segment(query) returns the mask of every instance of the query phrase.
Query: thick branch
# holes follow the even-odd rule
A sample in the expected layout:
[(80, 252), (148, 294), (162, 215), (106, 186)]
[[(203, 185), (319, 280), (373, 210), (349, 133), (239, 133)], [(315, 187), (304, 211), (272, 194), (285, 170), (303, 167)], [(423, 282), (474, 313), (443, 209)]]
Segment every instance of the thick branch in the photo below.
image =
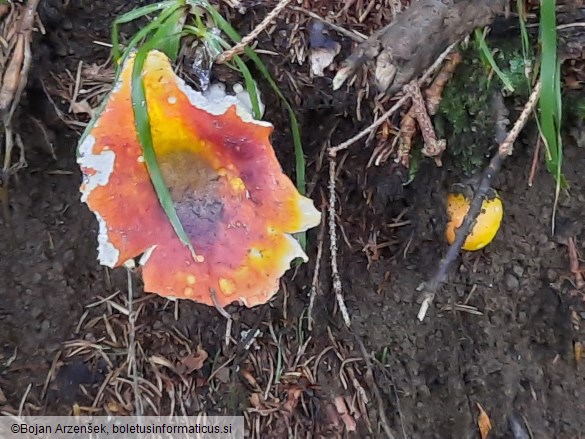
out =
[(336, 90), (364, 63), (375, 62), (375, 76), (376, 84), (380, 92), (394, 93), (422, 73), (449, 45), (462, 40), (476, 28), (489, 25), (497, 15), (503, 13), (506, 0), (421, 0), (414, 3), (395, 19), (393, 23), (381, 29), (365, 41), (359, 44), (350, 57), (345, 60), (343, 68), (339, 70), (333, 82), (333, 86)]

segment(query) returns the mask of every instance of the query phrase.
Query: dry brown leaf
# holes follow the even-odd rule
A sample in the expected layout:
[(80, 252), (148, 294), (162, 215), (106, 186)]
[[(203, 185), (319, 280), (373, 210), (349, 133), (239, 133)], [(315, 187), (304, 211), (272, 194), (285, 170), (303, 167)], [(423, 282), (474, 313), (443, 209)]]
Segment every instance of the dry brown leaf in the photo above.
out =
[(242, 369), (241, 374), (251, 387), (258, 387), (258, 385), (257, 381), (251, 373), (247, 370), (243, 370)]
[(253, 393), (249, 398), (249, 399), (251, 406), (259, 410), (263, 409), (263, 405), (261, 401), (261, 397), (259, 393)]
[(340, 426), (340, 422), (341, 418), (335, 406), (329, 402), (327, 402), (325, 406), (325, 411), (328, 422), (328, 425), (334, 428), (338, 428)]
[(352, 432), (356, 430), (356, 423), (354, 418), (349, 412), (349, 410), (344, 398), (341, 396), (339, 396), (334, 399), (336, 409), (342, 420), (348, 432)]
[(118, 403), (113, 401), (107, 403), (107, 410), (113, 413), (118, 413), (122, 411), (122, 409)]
[(72, 102), (71, 105), (71, 111), (75, 114), (86, 114), (90, 116), (93, 116), (94, 112), (91, 106), (87, 100), (87, 99), (77, 102)]
[(283, 405), (283, 408), (287, 413), (292, 414), (297, 406), (299, 402), (300, 398), (302, 394), (306, 389), (300, 386), (296, 385), (292, 385), (287, 391), (287, 398)]
[(224, 384), (226, 384), (230, 381), (231, 373), (230, 369), (227, 367), (221, 367), (215, 374), (215, 378), (219, 381)]
[(483, 408), (478, 402), (477, 404), (478, 408), (480, 412), (478, 419), (478, 425), (482, 439), (486, 439), (492, 427), (491, 421), (488, 415)]
[(181, 364), (185, 367), (186, 374), (190, 374), (197, 370), (200, 370), (203, 366), (208, 357), (208, 353), (200, 346), (198, 346), (197, 351), (185, 357), (180, 360)]
[(0, 3), (0, 19), (4, 18), (8, 13), (10, 9), (10, 5), (6, 3), (2, 3), (1, 5)]

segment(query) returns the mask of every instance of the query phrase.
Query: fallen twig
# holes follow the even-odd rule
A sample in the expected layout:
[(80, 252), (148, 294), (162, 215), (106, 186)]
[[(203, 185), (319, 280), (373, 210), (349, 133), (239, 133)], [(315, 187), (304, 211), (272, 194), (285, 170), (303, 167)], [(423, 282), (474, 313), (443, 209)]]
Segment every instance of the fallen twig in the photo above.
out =
[(258, 37), (262, 31), (264, 31), (270, 24), (286, 7), (292, 0), (280, 0), (276, 6), (254, 29), (232, 48), (225, 51), (216, 58), (216, 63), (224, 63), (230, 61), (234, 56), (242, 53), (248, 45)]
[(542, 140), (542, 139), (539, 135), (536, 142), (536, 144), (535, 149), (531, 166), (531, 168), (528, 180), (528, 186), (531, 187), (533, 186), (533, 182), (535, 177), (538, 166), (538, 162), (540, 157), (540, 151)]
[(291, 6), (290, 10), (291, 9), (295, 11), (300, 12), (308, 16), (325, 24), (332, 29), (337, 32), (359, 43), (364, 41), (368, 38), (360, 33), (356, 31), (352, 31), (348, 30), (329, 21), (325, 18), (307, 9), (300, 7), (295, 6)]
[[(456, 50), (449, 54), (448, 58), (430, 85), (424, 92), (427, 110), (430, 117), (437, 113), (442, 97), (443, 91), (446, 85), (452, 77), (457, 67), (462, 59), (461, 53)], [(396, 162), (402, 164), (405, 168), (409, 168), (410, 160), (410, 154), (413, 138), (417, 131), (416, 122), (416, 106), (413, 104), (409, 111), (403, 116), (400, 124), (399, 143)]]
[(446, 141), (442, 139), (437, 139), (431, 119), (427, 111), (425, 100), (416, 81), (405, 86), (405, 90), (411, 98), (413, 111), (415, 117), (421, 130), (424, 141), (424, 146), (422, 150), (422, 154), (428, 157), (434, 157), (436, 163), (438, 167), (442, 167), (441, 156), (446, 147)]
[(333, 288), (344, 322), (348, 328), (351, 324), (351, 320), (344, 300), (341, 281), (338, 269), (337, 260), (337, 252), (336, 215), (335, 209), (336, 201), (336, 157), (330, 157), (329, 166), (329, 203), (328, 210), (329, 216), (328, 220), (329, 227), (330, 249)]
[(569, 237), (567, 243), (570, 266), (571, 273), (575, 275), (575, 285), (578, 290), (583, 290), (585, 287), (585, 277), (583, 273), (585, 270), (581, 269), (576, 245), (574, 237)]
[(460, 227), (456, 230), (454, 242), (450, 246), (445, 257), (440, 262), (437, 272), (428, 282), (423, 285), (423, 300), (418, 315), (418, 320), (423, 321), (429, 307), (432, 303), (439, 288), (446, 282), (449, 269), (458, 256), (461, 248), (481, 210), (482, 205), (487, 193), (491, 186), (491, 182), (499, 170), (506, 157), (512, 154), (513, 145), (534, 109), (539, 99), (541, 87), (540, 80), (535, 86), (521, 114), (505, 139), (499, 146), (498, 151), (492, 158), (484, 172), (469, 209)]

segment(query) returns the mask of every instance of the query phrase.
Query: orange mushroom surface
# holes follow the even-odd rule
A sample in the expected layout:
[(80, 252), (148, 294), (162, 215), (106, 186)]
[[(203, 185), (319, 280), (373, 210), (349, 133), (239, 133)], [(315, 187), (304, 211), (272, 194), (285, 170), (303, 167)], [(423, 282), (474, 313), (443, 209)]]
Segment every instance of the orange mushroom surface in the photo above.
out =
[(119, 79), (99, 117), (81, 141), (78, 150), (78, 161), (84, 177), (81, 187), (82, 199), (96, 215), (99, 224), (98, 255), (99, 263), (114, 268), (140, 256), (145, 291), (168, 297), (190, 299), (203, 304), (225, 306), (235, 301), (250, 307), (265, 303), (277, 292), (280, 278), (296, 258), (309, 259), (291, 234), (304, 231), (319, 224), (321, 216), (311, 200), (300, 195), (291, 181), (283, 172), (269, 140), (273, 127), (268, 122), (256, 121), (236, 97), (227, 95), (210, 99), (192, 89), (174, 73), (169, 59), (162, 52), (152, 51), (147, 56), (142, 74), (154, 148), (158, 164), (182, 225), (192, 243), (196, 256), (181, 242), (161, 206), (147, 170), (134, 123), (131, 96), (132, 57), (125, 63)]

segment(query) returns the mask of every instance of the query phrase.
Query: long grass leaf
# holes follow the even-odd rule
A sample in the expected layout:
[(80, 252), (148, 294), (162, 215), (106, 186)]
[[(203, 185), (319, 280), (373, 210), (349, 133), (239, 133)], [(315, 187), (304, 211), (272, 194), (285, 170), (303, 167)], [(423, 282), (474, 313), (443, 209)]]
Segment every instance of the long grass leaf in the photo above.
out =
[(116, 60), (120, 58), (119, 37), (118, 29), (120, 25), (129, 23), (145, 16), (165, 9), (173, 4), (177, 0), (169, 0), (167, 1), (162, 1), (154, 4), (138, 7), (116, 18), (113, 23), (112, 28), (112, 33), (111, 37), (112, 41), (114, 59)]
[(250, 97), (252, 108), (253, 115), (256, 120), (262, 119), (262, 113), (260, 107), (258, 91), (256, 83), (252, 76), (252, 75), (246, 64), (244, 62), (240, 57), (236, 55), (234, 59), (238, 68), (244, 77), (244, 80), (247, 92)]
[(562, 147), (560, 136), (561, 113), (560, 88), (560, 67), (557, 55), (556, 14), (555, 5), (556, 1), (546, 0), (541, 0), (541, 14), (540, 25), (542, 50), (541, 61), (541, 70), (542, 90), (540, 102), (540, 122), (545, 140), (545, 146), (547, 167), (551, 173), (556, 176), (558, 166), (559, 152)]
[(476, 41), (479, 47), (480, 52), (485, 61), (492, 69), (496, 74), (503, 84), (505, 88), (509, 90), (510, 92), (514, 92), (514, 88), (511, 81), (507, 75), (500, 69), (495, 60), (492, 53), (487, 44), (485, 38), (484, 32), (480, 29), (476, 29), (474, 33)]
[(146, 95), (142, 78), (142, 72), (145, 60), (150, 50), (150, 44), (145, 44), (140, 48), (136, 54), (132, 73), (131, 96), (136, 128), (143, 151), (145, 162), (152, 182), (162, 207), (164, 211), (181, 242), (188, 247), (194, 257), (195, 252), (190, 239), (186, 233), (177, 214), (168, 188), (165, 183), (157, 161), (152, 139), (150, 121), (147, 108)]
[(556, 4), (556, 0), (540, 0), (540, 31), (542, 51), (541, 60), (541, 75), (542, 89), (540, 103), (540, 123), (546, 151), (546, 163), (548, 171), (554, 176), (556, 183), (552, 222), (552, 230), (554, 234), (557, 207), (561, 188), (566, 186), (566, 182), (562, 173), (563, 149), (561, 134), (562, 102), (560, 61), (557, 56)]
[(531, 48), (529, 36), (526, 24), (526, 11), (525, 7), (524, 0), (516, 0), (519, 19), (518, 17), (520, 29), (521, 39), (524, 61), (531, 59)]
[[(129, 17), (139, 18), (145, 14), (133, 14), (136, 10), (130, 12), (116, 19), (112, 29), (112, 41), (116, 42), (113, 46), (113, 58), (115, 63), (117, 63), (117, 67), (114, 80), (114, 84), (118, 82), (124, 63), (132, 51), (135, 50), (139, 43), (156, 30), (168, 17), (174, 13), (175, 8), (167, 8), (177, 1), (173, 0), (153, 5), (148, 5), (155, 11), (161, 9), (162, 4), (166, 9), (161, 14), (135, 34), (131, 39), (121, 55), (119, 51), (119, 37), (116, 24), (123, 24), (131, 21)], [(107, 104), (111, 91), (104, 98), (96, 110), (88, 125), (80, 137), (80, 145), (94, 127)]]
[(181, 44), (182, 30), (184, 24), (187, 16), (187, 10), (185, 9), (184, 0), (177, 2), (174, 8), (174, 12), (160, 24), (153, 36), (149, 39), (151, 48), (160, 50), (168, 56), (173, 62), (177, 59)]

